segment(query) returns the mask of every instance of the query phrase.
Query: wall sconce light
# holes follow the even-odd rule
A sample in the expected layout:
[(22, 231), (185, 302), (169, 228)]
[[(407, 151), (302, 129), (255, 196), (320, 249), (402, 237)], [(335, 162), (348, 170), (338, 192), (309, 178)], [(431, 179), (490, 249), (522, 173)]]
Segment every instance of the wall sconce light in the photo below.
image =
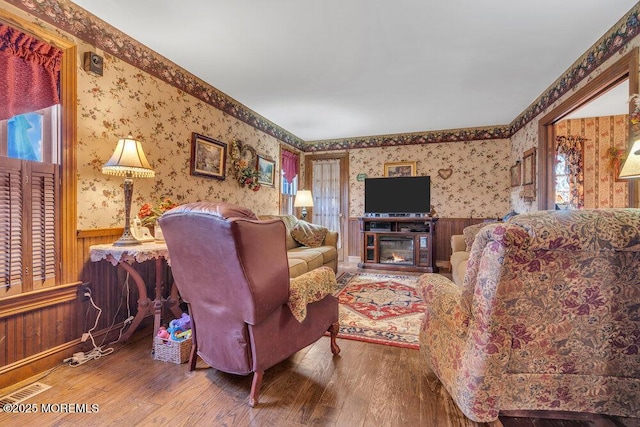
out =
[(136, 140), (135, 141), (130, 133), (127, 137), (119, 140), (112, 156), (107, 163), (103, 166), (102, 171), (105, 174), (125, 177), (124, 184), (125, 216), (125, 225), (123, 235), (113, 244), (116, 246), (127, 246), (140, 244), (140, 242), (131, 235), (130, 228), (130, 220), (131, 202), (133, 190), (133, 182), (132, 178), (150, 178), (155, 176), (155, 173), (145, 156), (141, 143)]
[(298, 190), (296, 193), (294, 203), (294, 207), (302, 207), (301, 219), (305, 219), (307, 215), (306, 207), (313, 207), (313, 198), (312, 194), (310, 190)]

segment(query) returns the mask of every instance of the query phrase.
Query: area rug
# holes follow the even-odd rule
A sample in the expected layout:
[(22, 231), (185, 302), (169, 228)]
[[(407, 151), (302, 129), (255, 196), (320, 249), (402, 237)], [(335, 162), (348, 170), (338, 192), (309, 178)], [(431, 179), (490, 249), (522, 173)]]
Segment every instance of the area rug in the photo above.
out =
[(418, 276), (411, 276), (365, 273), (343, 273), (338, 279), (338, 289), (336, 295), (339, 301), (339, 314), (340, 330), (338, 337), (393, 346), (419, 349), (418, 338), (420, 324), (425, 312), (425, 303), (416, 291)]

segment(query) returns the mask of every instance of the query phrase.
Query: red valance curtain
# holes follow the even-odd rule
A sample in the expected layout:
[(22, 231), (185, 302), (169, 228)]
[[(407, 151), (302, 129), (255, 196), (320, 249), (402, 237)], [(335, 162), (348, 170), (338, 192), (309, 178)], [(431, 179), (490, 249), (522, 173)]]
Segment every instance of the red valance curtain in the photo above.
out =
[(556, 154), (564, 154), (568, 170), (570, 189), (570, 202), (573, 207), (579, 209), (584, 208), (584, 171), (583, 148), (583, 144), (586, 138), (579, 136), (558, 136), (556, 139)]
[(14, 116), (49, 107), (59, 103), (59, 75), (62, 59), (63, 51), (11, 27), (0, 24), (0, 120), (5, 120)]
[(292, 183), (293, 179), (298, 175), (299, 169), (299, 159), (298, 155), (294, 153), (287, 150), (282, 150), (281, 155), (282, 159), (281, 160), (282, 169), (284, 173), (284, 178), (288, 183)]

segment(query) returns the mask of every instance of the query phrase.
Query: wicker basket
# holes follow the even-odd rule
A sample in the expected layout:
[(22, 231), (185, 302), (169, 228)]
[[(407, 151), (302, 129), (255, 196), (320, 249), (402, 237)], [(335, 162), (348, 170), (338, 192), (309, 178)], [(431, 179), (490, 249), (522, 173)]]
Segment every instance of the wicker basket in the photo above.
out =
[(190, 338), (179, 342), (171, 340), (154, 337), (154, 359), (179, 364), (187, 362), (189, 359), (192, 346), (192, 339)]

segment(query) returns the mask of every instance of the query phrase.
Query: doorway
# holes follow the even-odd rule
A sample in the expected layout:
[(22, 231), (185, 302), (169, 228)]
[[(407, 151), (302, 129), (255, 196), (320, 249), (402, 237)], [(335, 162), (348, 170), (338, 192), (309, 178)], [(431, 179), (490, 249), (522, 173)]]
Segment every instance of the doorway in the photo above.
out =
[(338, 248), (338, 261), (344, 261), (345, 257), (347, 241), (347, 224), (345, 220), (348, 216), (348, 153), (343, 153), (311, 155), (305, 155), (305, 188), (312, 191), (314, 201), (314, 205), (309, 211), (309, 217), (311, 222), (324, 226), (339, 233)]
[[(628, 82), (628, 95), (638, 93), (639, 88), (638, 79), (638, 48), (635, 48), (602, 73), (571, 96), (564, 102), (552, 110), (539, 121), (538, 136), (539, 134), (538, 149), (540, 154), (538, 165), (538, 176), (540, 181), (538, 203), (538, 210), (547, 210), (556, 208), (556, 172), (555, 168), (556, 162), (556, 124), (569, 116), (573, 112), (586, 105), (624, 82)], [(628, 206), (637, 207), (638, 198), (637, 193), (638, 185), (631, 179), (628, 183)], [(630, 138), (631, 130), (626, 136), (627, 142)], [(627, 106), (626, 111), (628, 115), (631, 107)]]

